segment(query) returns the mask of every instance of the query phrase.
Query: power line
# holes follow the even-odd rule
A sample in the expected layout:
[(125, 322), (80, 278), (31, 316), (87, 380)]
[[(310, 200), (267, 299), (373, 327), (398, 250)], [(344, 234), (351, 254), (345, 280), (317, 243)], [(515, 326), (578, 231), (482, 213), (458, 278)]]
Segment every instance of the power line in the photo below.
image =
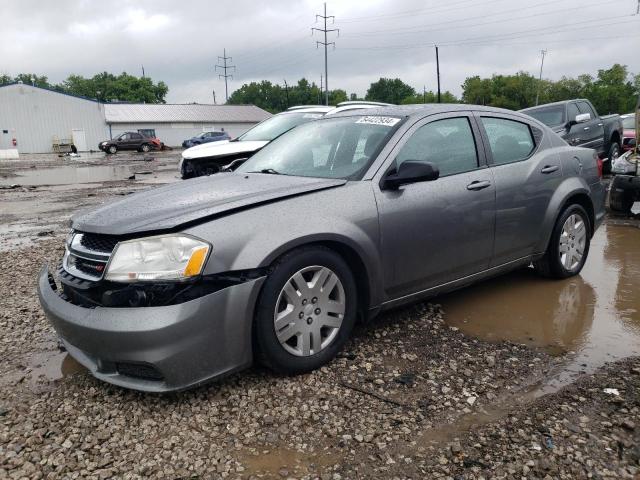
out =
[(217, 72), (217, 68), (222, 68), (225, 74), (218, 74), (219, 78), (224, 78), (225, 84), (225, 102), (229, 101), (228, 100), (228, 77), (233, 79), (233, 75), (227, 74), (227, 70), (232, 69), (235, 71), (236, 66), (227, 64), (227, 60), (232, 60), (232, 57), (227, 57), (226, 54), (226, 47), (223, 51), (223, 57), (218, 56), (218, 61), (223, 60), (223, 65), (215, 64), (215, 69)]
[(544, 60), (547, 53), (547, 49), (544, 49), (540, 51), (541, 55), (541, 64), (540, 69), (538, 86), (537, 90), (536, 97), (535, 105), (537, 106), (539, 102), (539, 96), (542, 80), (542, 75), (544, 63)]
[(324, 27), (323, 29), (311, 27), (312, 35), (314, 31), (323, 32), (324, 34), (324, 42), (316, 41), (316, 49), (318, 45), (324, 45), (325, 73), (325, 105), (329, 105), (328, 72), (328, 60), (327, 49), (328, 45), (333, 45), (335, 49), (335, 42), (328, 42), (327, 37), (327, 33), (337, 31), (339, 36), (339, 29), (327, 29), (327, 19), (331, 19), (333, 24), (335, 21), (335, 16), (327, 16), (326, 3), (325, 1), (324, 6), (324, 15), (316, 14), (316, 22), (318, 18), (322, 18), (324, 22)]

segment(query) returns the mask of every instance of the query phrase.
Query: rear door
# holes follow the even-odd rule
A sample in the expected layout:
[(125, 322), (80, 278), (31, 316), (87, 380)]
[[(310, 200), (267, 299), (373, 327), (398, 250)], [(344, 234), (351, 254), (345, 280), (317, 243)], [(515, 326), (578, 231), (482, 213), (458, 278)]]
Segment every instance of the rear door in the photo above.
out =
[(506, 114), (486, 114), (479, 111), (477, 118), (480, 125), (486, 148), (486, 153), (496, 186), (496, 216), (494, 249), (491, 262), (492, 267), (519, 260), (531, 255), (541, 235), (540, 229), (552, 195), (562, 180), (561, 164), (557, 155), (544, 148), (543, 131), (519, 116)]
[(130, 139), (128, 143), (128, 148), (131, 149), (139, 149), (141, 146), (143, 142), (144, 138), (141, 134), (137, 133), (130, 133)]
[(470, 112), (456, 112), (452, 114), (434, 115), (422, 120), (408, 130), (390, 154), (391, 160), (383, 170), (386, 174), (407, 160), (431, 162), (440, 169), (440, 178), (434, 181), (415, 183), (402, 186), (397, 190), (382, 190), (378, 182), (373, 183), (378, 205), (385, 276), (385, 288), (389, 297), (394, 298), (431, 288), (487, 269), (492, 254), (495, 216), (495, 187), (491, 173), (487, 167), (479, 131)]

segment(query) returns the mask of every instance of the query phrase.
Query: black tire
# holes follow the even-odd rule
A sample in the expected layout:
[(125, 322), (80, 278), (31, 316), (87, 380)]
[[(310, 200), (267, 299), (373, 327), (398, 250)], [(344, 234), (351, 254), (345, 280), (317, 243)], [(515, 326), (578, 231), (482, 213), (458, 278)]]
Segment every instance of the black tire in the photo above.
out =
[[(314, 370), (331, 361), (346, 343), (354, 326), (357, 314), (357, 289), (353, 273), (343, 258), (332, 250), (321, 246), (300, 248), (284, 255), (274, 264), (270, 273), (264, 284), (258, 302), (254, 322), (254, 333), (257, 360), (265, 366), (279, 373), (290, 374), (300, 374)], [(340, 328), (331, 342), (317, 353), (306, 356), (297, 356), (289, 352), (279, 343), (274, 325), (274, 315), (281, 290), (293, 275), (303, 269), (312, 266), (327, 267), (337, 275), (344, 289), (345, 297), (345, 311)]]
[(614, 141), (611, 145), (607, 155), (608, 161), (603, 163), (603, 173), (607, 174), (611, 173), (614, 161), (620, 156), (621, 149), (618, 143)]
[(625, 190), (620, 189), (620, 191), (616, 186), (617, 180), (620, 177), (616, 177), (613, 181), (610, 188), (609, 204), (609, 208), (613, 211), (621, 213), (629, 214), (633, 206), (634, 200), (630, 194)]
[[(556, 221), (547, 249), (543, 257), (533, 262), (534, 268), (540, 275), (550, 278), (562, 279), (577, 275), (581, 271), (588, 256), (592, 229), (588, 214), (582, 206), (577, 204), (572, 204), (565, 208)], [(579, 215), (584, 223), (586, 230), (586, 235), (585, 244), (581, 260), (574, 268), (570, 269), (565, 268), (560, 259), (560, 238), (564, 224), (569, 217), (575, 214)]]
[(111, 145), (107, 147), (107, 153), (112, 154), (116, 154), (118, 149), (116, 145)]
[(148, 153), (151, 149), (150, 145), (147, 144), (143, 144), (140, 149), (143, 153)]

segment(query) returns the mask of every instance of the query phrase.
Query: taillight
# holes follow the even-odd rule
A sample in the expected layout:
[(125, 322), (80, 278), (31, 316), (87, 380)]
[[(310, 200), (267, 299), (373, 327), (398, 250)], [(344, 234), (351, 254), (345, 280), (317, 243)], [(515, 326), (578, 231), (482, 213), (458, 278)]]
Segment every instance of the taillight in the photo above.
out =
[(596, 156), (596, 160), (597, 164), (599, 178), (603, 179), (603, 160), (598, 156)]

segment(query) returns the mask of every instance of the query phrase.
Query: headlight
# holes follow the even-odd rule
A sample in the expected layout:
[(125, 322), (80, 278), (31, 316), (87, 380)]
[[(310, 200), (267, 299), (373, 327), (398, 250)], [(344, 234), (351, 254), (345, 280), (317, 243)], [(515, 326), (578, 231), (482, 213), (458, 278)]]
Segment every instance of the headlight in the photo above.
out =
[(183, 280), (197, 276), (201, 273), (210, 250), (210, 244), (189, 236), (177, 234), (173, 235), (150, 237), (122, 242), (118, 244), (108, 264), (105, 279), (112, 281), (125, 282), (167, 280)]

